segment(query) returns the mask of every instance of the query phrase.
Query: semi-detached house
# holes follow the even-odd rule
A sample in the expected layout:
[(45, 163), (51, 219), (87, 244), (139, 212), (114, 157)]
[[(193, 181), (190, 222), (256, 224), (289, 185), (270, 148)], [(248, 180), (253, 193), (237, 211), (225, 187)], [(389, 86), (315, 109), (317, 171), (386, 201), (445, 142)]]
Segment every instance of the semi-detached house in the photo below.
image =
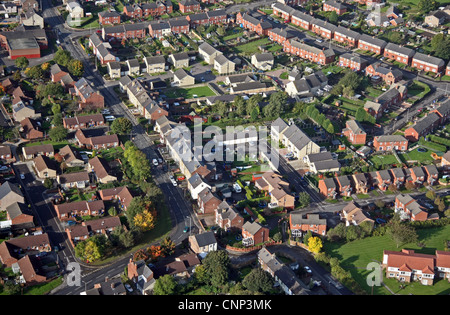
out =
[(335, 60), (335, 54), (332, 49), (328, 49), (322, 50), (318, 48), (302, 43), (298, 39), (294, 38), (289, 40), (284, 43), (283, 50), (286, 52), (304, 59), (324, 65), (331, 63)]

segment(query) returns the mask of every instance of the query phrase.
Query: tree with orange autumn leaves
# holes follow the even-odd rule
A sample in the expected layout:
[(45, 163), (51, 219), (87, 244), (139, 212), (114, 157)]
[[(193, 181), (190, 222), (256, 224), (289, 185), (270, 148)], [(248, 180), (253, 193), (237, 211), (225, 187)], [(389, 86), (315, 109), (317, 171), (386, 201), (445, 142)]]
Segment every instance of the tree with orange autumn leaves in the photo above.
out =
[(146, 197), (140, 196), (133, 198), (126, 212), (126, 216), (131, 226), (137, 227), (140, 231), (145, 232), (150, 230), (154, 228), (156, 219), (156, 210), (154, 204)]

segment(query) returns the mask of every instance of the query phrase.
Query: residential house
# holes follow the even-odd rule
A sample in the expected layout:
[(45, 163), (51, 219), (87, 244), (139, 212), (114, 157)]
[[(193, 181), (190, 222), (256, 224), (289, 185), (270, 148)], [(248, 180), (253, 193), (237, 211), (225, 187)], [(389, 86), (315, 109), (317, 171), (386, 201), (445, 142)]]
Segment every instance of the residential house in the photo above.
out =
[(290, 21), (292, 13), (293, 13), (294, 9), (291, 7), (287, 5), (285, 5), (279, 2), (276, 2), (272, 7), (273, 12), (272, 14), (278, 17), (280, 17), (286, 21)]
[(449, 20), (450, 20), (450, 15), (444, 10), (437, 10), (430, 12), (425, 16), (424, 23), (433, 28), (436, 28), (443, 25)]
[(343, 222), (345, 222), (346, 227), (347, 226), (352, 225), (359, 225), (364, 222), (367, 222), (373, 225), (374, 221), (368, 217), (368, 215), (362, 209), (358, 204), (353, 201), (351, 201), (346, 205), (340, 213), (340, 217)]
[(270, 202), (277, 204), (277, 206), (293, 210), (295, 205), (295, 197), (291, 193), (291, 191), (289, 187), (289, 183), (282, 179), (282, 176), (276, 173), (272, 172), (265, 172), (255, 183), (255, 187), (263, 191), (267, 191), (271, 198)]
[(269, 229), (260, 225), (258, 222), (251, 222), (247, 221), (242, 227), (242, 244), (246, 247), (252, 246), (259, 245), (268, 241), (269, 239)]
[(104, 126), (105, 124), (104, 116), (101, 114), (92, 114), (90, 115), (84, 115), (65, 118), (63, 120), (63, 125), (66, 129), (73, 130)]
[(419, 120), (413, 125), (407, 128), (404, 133), (405, 137), (410, 141), (415, 142), (419, 140), (420, 138), (429, 134), (435, 130), (440, 124), (440, 119), (439, 115), (434, 112), (430, 112), (424, 117)]
[(294, 10), (291, 16), (291, 23), (302, 28), (306, 30), (311, 30), (314, 17), (310, 15), (304, 13), (298, 10)]
[(133, 196), (127, 186), (120, 186), (122, 187), (118, 187), (112, 188), (99, 190), (98, 193), (101, 200), (108, 201), (114, 200), (118, 202), (118, 207), (125, 211), (126, 211), (130, 204), (133, 198)]
[(23, 195), (19, 187), (14, 184), (10, 183), (9, 181), (5, 181), (0, 187), (0, 210), (5, 211), (7, 207), (17, 202), (21, 203), (25, 203), (25, 200)]
[(44, 134), (41, 130), (40, 122), (37, 122), (37, 120), (30, 118), (25, 118), (20, 122), (21, 126), (20, 133), (21, 133), (23, 138), (28, 140), (32, 140), (44, 138)]
[(334, 178), (327, 178), (319, 180), (318, 187), (321, 195), (328, 199), (336, 199), (337, 194), (338, 194), (337, 190), (337, 186), (335, 181)]
[(11, 222), (11, 230), (17, 230), (30, 229), (35, 227), (33, 214), (29, 205), (22, 203), (18, 202), (14, 202), (6, 208), (6, 220)]
[(408, 140), (404, 137), (400, 135), (384, 135), (382, 136), (377, 136), (375, 137), (373, 142), (373, 146), (375, 149), (375, 151), (390, 151), (395, 150), (402, 151), (406, 151), (408, 147)]
[(206, 62), (211, 65), (215, 64), (214, 63), (215, 58), (222, 53), (213, 47), (208, 43), (206, 41), (199, 45), (198, 48), (198, 52), (201, 59), (202, 59)]
[(181, 17), (179, 18), (175, 18), (168, 20), (169, 25), (170, 27), (170, 31), (174, 34), (188, 34), (190, 30), (190, 24), (187, 18), (185, 17)]
[(33, 166), (36, 173), (39, 178), (56, 178), (57, 172), (55, 163), (48, 157), (39, 155), (34, 159), (33, 160)]
[(378, 188), (383, 191), (386, 191), (388, 188), (392, 183), (392, 181), (390, 173), (388, 170), (380, 170), (376, 172), (377, 177), (376, 175), (378, 186)]
[(66, 7), (66, 11), (68, 11), (72, 19), (80, 19), (84, 17), (84, 10), (80, 3), (76, 1), (71, 1), (67, 3)]
[(150, 268), (145, 262), (144, 260), (140, 260), (134, 263), (131, 258), (127, 266), (127, 275), (129, 280), (133, 281), (137, 289), (141, 294), (145, 295), (149, 295), (152, 291), (155, 284), (155, 281), (153, 272)]
[(272, 53), (262, 53), (260, 54), (256, 54), (252, 55), (251, 60), (252, 65), (254, 65), (257, 69), (265, 71), (271, 70), (273, 68), (274, 64), (274, 58)]
[(225, 201), (223, 201), (216, 210), (215, 223), (222, 229), (226, 231), (235, 230), (241, 231), (242, 227), (244, 223), (244, 218), (232, 207)]
[(105, 207), (103, 200), (96, 200), (92, 201), (83, 201), (71, 202), (53, 205), (58, 218), (61, 220), (67, 220), (72, 218), (76, 216), (98, 216), (104, 213)]
[(234, 72), (236, 64), (232, 61), (230, 60), (222, 54), (220, 54), (214, 58), (214, 69), (220, 74), (226, 74)]
[(116, 61), (112, 61), (107, 63), (107, 68), (109, 76), (111, 79), (120, 78), (121, 76), (121, 66), (120, 62)]
[(361, 35), (358, 41), (358, 48), (364, 50), (373, 52), (378, 55), (382, 55), (385, 47), (386, 47), (387, 43), (383, 40), (364, 34), (362, 35)]
[(62, 70), (60, 66), (56, 63), (50, 67), (50, 75), (52, 82), (57, 83), (55, 82), (60, 82), (61, 78), (68, 74), (68, 72)]
[(75, 138), (78, 145), (84, 147), (88, 149), (105, 149), (119, 146), (120, 143), (117, 134), (99, 136), (87, 137), (86, 136), (82, 129), (78, 129), (75, 134)]
[(383, 250), (383, 256), (382, 265), (386, 272), (386, 278), (395, 278), (402, 282), (409, 283), (413, 281), (418, 281), (423, 285), (433, 285), (435, 274), (435, 255), (419, 254), (415, 253), (414, 250), (402, 249), (402, 252), (389, 251)]
[(113, 279), (108, 279), (110, 278), (106, 277), (104, 282), (94, 284), (94, 289), (98, 290), (99, 294), (102, 295), (110, 295), (112, 296), (117, 295), (121, 296), (127, 294), (127, 292), (124, 285), (121, 280), (121, 279), (117, 278)]
[(408, 65), (411, 63), (412, 59), (415, 54), (415, 50), (408, 48), (392, 43), (388, 43), (385, 48), (384, 51), (384, 57), (391, 59), (403, 64)]
[(123, 8), (123, 12), (126, 16), (131, 18), (134, 19), (138, 18), (142, 18), (143, 14), (142, 8), (137, 4), (132, 4), (134, 5), (125, 5)]
[(80, 171), (82, 172), (77, 172), (58, 175), (57, 176), (57, 182), (61, 187), (62, 189), (67, 190), (76, 187), (81, 189), (86, 188), (89, 184), (90, 180), (89, 173), (85, 171)]
[(213, 24), (215, 25), (222, 24), (226, 24), (227, 22), (227, 14), (225, 10), (223, 9), (219, 9), (217, 10), (207, 11), (207, 13), (209, 20), (209, 24)]
[(401, 80), (403, 76), (402, 72), (399, 69), (395, 68), (393, 69), (384, 67), (382, 63), (376, 62), (366, 67), (366, 75), (367, 75), (373, 78), (372, 79), (376, 80), (377, 78), (381, 78), (387, 85), (391, 85)]
[(288, 29), (274, 28), (276, 29), (273, 29), (269, 30), (268, 35), (270, 40), (277, 43), (282, 45), (284, 42), (290, 39), (295, 37), (296, 34), (292, 31)]
[(353, 191), (352, 184), (350, 180), (350, 177), (346, 175), (336, 176), (336, 182), (337, 186), (340, 196), (345, 197), (349, 197), (351, 196)]
[(359, 33), (351, 30), (342, 26), (338, 26), (335, 30), (334, 33), (333, 40), (339, 42), (339, 43), (344, 44), (344, 46), (352, 47), (356, 47), (357, 46), (360, 35)]
[(104, 98), (99, 91), (94, 91), (94, 90), (85, 78), (81, 78), (80, 80), (76, 82), (74, 86), (76, 95), (80, 98), (79, 105), (80, 109), (86, 109), (90, 110), (100, 108), (104, 108)]
[(411, 63), (411, 67), (428, 72), (432, 72), (437, 74), (442, 72), (445, 71), (445, 62), (443, 59), (431, 56), (416, 52), (412, 59)]
[(140, 74), (140, 65), (138, 60), (136, 59), (130, 59), (126, 61), (126, 65), (128, 69), (127, 74), (128, 75), (132, 76), (136, 76)]
[(174, 72), (173, 82), (171, 84), (172, 86), (176, 86), (180, 87), (183, 86), (187, 86), (194, 85), (195, 83), (195, 78), (189, 74), (183, 69), (179, 69)]
[(169, 63), (172, 64), (175, 69), (186, 67), (190, 66), (189, 65), (190, 58), (188, 53), (186, 52), (180, 52), (182, 53), (177, 53), (169, 55), (168, 60)]
[(252, 81), (254, 82), (243, 83), (235, 84), (237, 85), (231, 87), (229, 91), (231, 95), (236, 94), (244, 94), (248, 95), (257, 94), (261, 94), (263, 95), (271, 91), (275, 91), (276, 87), (266, 82)]
[(34, 158), (39, 155), (43, 155), (51, 157), (55, 156), (54, 155), (54, 149), (52, 144), (43, 144), (45, 145), (28, 146), (24, 146), (22, 149), (23, 155), (26, 160), (30, 160)]
[(171, 28), (170, 23), (163, 21), (158, 20), (160, 21), (155, 22), (151, 22), (148, 26), (149, 34), (151, 37), (160, 39), (172, 33)]
[(320, 152), (320, 147), (314, 142), (298, 127), (294, 124), (291, 124), (282, 134), (281, 141), (283, 145), (287, 148), (289, 152), (292, 152), (294, 157), (301, 160), (307, 155)]
[(236, 16), (236, 23), (240, 25), (244, 28), (257, 33), (259, 35), (263, 35), (267, 36), (269, 31), (273, 28), (271, 24), (269, 22), (265, 21), (261, 21), (247, 13), (239, 12), (238, 12)]
[(311, 31), (324, 38), (328, 39), (332, 39), (337, 28), (334, 24), (329, 23), (329, 22), (318, 19), (314, 19), (311, 23)]
[(61, 157), (63, 162), (64, 162), (67, 167), (79, 167), (84, 166), (85, 163), (77, 150), (73, 150), (71, 146), (67, 145), (60, 149), (58, 153)]
[(347, 12), (347, 6), (340, 2), (332, 0), (329, 0), (323, 3), (323, 11), (329, 11), (327, 12), (333, 11), (337, 13), (337, 15), (341, 15), (346, 12)]
[(439, 172), (436, 166), (432, 164), (431, 165), (427, 165), (423, 166), (423, 168), (425, 171), (427, 179), (427, 183), (430, 185), (435, 185), (433, 184), (437, 183), (439, 176)]
[(198, 1), (194, 0), (181, 0), (179, 3), (179, 8), (180, 12), (185, 13), (189, 13), (198, 11), (201, 9), (200, 4)]
[(164, 56), (153, 56), (151, 57), (145, 57), (144, 60), (146, 67), (146, 72), (149, 73), (161, 73), (165, 71), (165, 64), (166, 62)]
[(426, 221), (428, 218), (428, 214), (425, 210), (425, 208), (420, 205), (416, 200), (409, 195), (404, 194), (400, 194), (396, 196), (395, 203), (395, 212), (400, 214), (400, 218), (403, 220), (418, 221)]
[(14, 238), (7, 240), (3, 241), (0, 245), (0, 261), (4, 266), (9, 267), (18, 262), (22, 257), (30, 255), (35, 255), (44, 252), (48, 253), (52, 250), (49, 238), (47, 233), (36, 235), (31, 235), (23, 237)]
[(120, 14), (115, 11), (103, 11), (98, 13), (99, 20), (99, 24), (103, 26), (105, 25), (109, 25), (120, 24), (121, 22), (121, 18)]
[(16, 161), (16, 160), (13, 154), (12, 155), (11, 147), (7, 145), (0, 145), (0, 161), (4, 163), (4, 164), (8, 164)]
[(41, 117), (41, 113), (36, 113), (35, 109), (31, 106), (27, 100), (21, 97), (16, 97), (13, 101), (12, 110), (13, 114), (12, 116), (15, 121), (20, 123), (22, 121), (27, 118), (37, 118)]
[(369, 181), (364, 173), (358, 173), (352, 175), (353, 185), (354, 191), (355, 189), (355, 194), (367, 194), (370, 186)]
[(350, 120), (346, 121), (346, 128), (342, 130), (344, 135), (349, 141), (349, 142), (355, 145), (363, 144), (363, 146), (366, 142), (366, 138), (367, 134), (362, 127), (358, 121), (354, 120)]
[(326, 235), (327, 223), (326, 219), (320, 219), (319, 214), (306, 214), (306, 219), (302, 213), (292, 212), (289, 217), (290, 228), (291, 232), (291, 237), (294, 238), (301, 237), (309, 231), (310, 231), (314, 234), (324, 236)]
[(288, 53), (295, 55), (303, 59), (306, 59), (313, 62), (324, 65), (331, 63), (335, 60), (335, 52), (331, 49), (326, 49), (324, 50), (305, 44), (294, 38), (289, 40), (284, 43), (283, 50)]
[(19, 15), (20, 21), (20, 22), (23, 26), (38, 27), (41, 29), (45, 28), (44, 27), (44, 18), (38, 14), (36, 10), (32, 9), (30, 9), (25, 12), (23, 12)]
[(309, 171), (315, 174), (320, 173), (332, 172), (333, 173), (339, 172), (341, 166), (337, 159), (332, 158), (331, 152), (323, 152), (310, 154), (305, 156), (302, 160), (309, 166)]
[(195, 29), (198, 25), (208, 25), (209, 23), (209, 18), (207, 13), (205, 12), (201, 12), (203, 13), (196, 13), (187, 15), (186, 18), (189, 22), (191, 27)]
[(116, 181), (117, 181), (117, 177), (114, 175), (112, 175), (110, 168), (107, 162), (103, 159), (96, 156), (88, 161), (88, 167), (89, 171), (94, 172), (95, 175), (98, 181), (103, 184), (110, 183)]
[(443, 251), (436, 251), (436, 260), (435, 258), (437, 276), (441, 278), (446, 279), (450, 282), (450, 257), (449, 252)]
[(198, 194), (206, 188), (212, 189), (211, 188), (211, 186), (204, 182), (200, 176), (200, 175), (196, 173), (197, 174), (192, 175), (188, 180), (188, 188), (193, 199), (196, 200), (198, 199)]
[(275, 282), (279, 284), (280, 287), (286, 295), (308, 295), (310, 291), (305, 285), (297, 276), (293, 270), (287, 266), (278, 258), (274, 254), (270, 253), (266, 247), (259, 250), (257, 255), (259, 264), (263, 270), (267, 272), (274, 278)]
[(197, 202), (198, 202), (199, 210), (202, 214), (210, 214), (215, 213), (215, 211), (219, 205), (222, 201), (214, 195), (212, 191), (208, 188), (206, 186), (200, 193), (199, 191)]
[(360, 71), (364, 70), (367, 66), (369, 62), (369, 60), (362, 56), (354, 54), (349, 53), (345, 53), (339, 56), (339, 66), (349, 68), (353, 70), (354, 71)]
[(426, 179), (426, 175), (424, 171), (421, 166), (416, 166), (418, 167), (413, 167), (409, 169), (410, 173), (410, 179), (409, 181), (414, 183), (418, 186), (420, 186), (424, 184)]
[(389, 170), (391, 174), (392, 178), (392, 183), (395, 184), (398, 189), (404, 186), (406, 179), (406, 177), (403, 168), (399, 167), (398, 168), (394, 168)]
[(217, 241), (215, 237), (214, 232), (211, 231), (189, 236), (189, 244), (192, 251), (197, 254), (203, 254), (205, 255), (210, 252), (215, 251), (218, 249), (217, 245), (218, 247)]

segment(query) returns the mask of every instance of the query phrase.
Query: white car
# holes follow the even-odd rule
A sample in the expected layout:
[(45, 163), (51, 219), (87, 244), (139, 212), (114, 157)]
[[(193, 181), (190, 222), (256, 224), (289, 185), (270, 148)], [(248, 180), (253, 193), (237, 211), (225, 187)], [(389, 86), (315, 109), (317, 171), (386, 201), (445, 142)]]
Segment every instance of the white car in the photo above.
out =
[(272, 209), (278, 207), (278, 204), (276, 203), (269, 203), (268, 206), (271, 210)]
[(307, 273), (312, 274), (312, 271), (309, 266), (304, 266), (304, 270), (305, 269)]
[(174, 187), (178, 186), (177, 185), (177, 183), (175, 179), (174, 179), (171, 181)]
[(239, 184), (235, 183), (234, 185), (233, 183), (233, 188), (236, 193), (241, 193), (242, 190)]
[(154, 166), (158, 166), (158, 160), (157, 159), (153, 159), (152, 162)]
[(124, 285), (128, 292), (131, 292), (129, 293), (133, 292), (133, 291), (132, 287), (128, 284), (126, 284)]

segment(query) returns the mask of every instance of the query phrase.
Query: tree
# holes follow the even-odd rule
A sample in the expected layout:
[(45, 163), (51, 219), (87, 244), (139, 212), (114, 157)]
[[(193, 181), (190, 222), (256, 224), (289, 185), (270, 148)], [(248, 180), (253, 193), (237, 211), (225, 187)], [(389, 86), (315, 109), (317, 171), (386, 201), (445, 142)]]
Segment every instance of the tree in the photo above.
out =
[(389, 41), (398, 44), (403, 44), (404, 42), (404, 38), (401, 32), (395, 31), (390, 31), (388, 35), (388, 37)]
[(20, 81), (22, 77), (21, 72), (19, 71), (15, 71), (12, 77), (12, 79), (15, 81)]
[(303, 239), (303, 243), (307, 245), (309, 241), (309, 239), (313, 237), (312, 234), (313, 233), (309, 230), (304, 234)]
[(54, 115), (61, 113), (61, 107), (60, 105), (55, 103), (52, 107), (51, 109)]
[(220, 26), (222, 27), (218, 27), (216, 31), (219, 36), (223, 36), (227, 33), (226, 32), (224, 28), (225, 27)]
[(328, 17), (328, 21), (333, 24), (337, 24), (338, 20), (338, 16), (336, 12), (334, 11), (332, 11)]
[(173, 254), (176, 246), (174, 242), (169, 238), (171, 237), (167, 237), (162, 241), (161, 245), (162, 251), (164, 256), (167, 256)]
[(450, 59), (450, 38), (448, 37), (444, 40), (439, 42), (436, 46), (435, 52), (435, 56), (446, 60)]
[(397, 246), (398, 247), (404, 244), (417, 242), (418, 236), (414, 228), (401, 222), (400, 219), (392, 218), (388, 225), (388, 232), (390, 236)]
[(104, 254), (106, 247), (106, 238), (103, 234), (99, 234), (93, 236), (86, 240), (79, 242), (75, 247), (75, 252), (77, 256), (83, 259), (88, 262), (93, 262), (98, 260), (102, 258)]
[(150, 230), (154, 228), (155, 224), (155, 218), (154, 213), (153, 213), (147, 209), (145, 209), (140, 213), (136, 214), (136, 215), (133, 220), (133, 225), (137, 227), (143, 232), (149, 231)]
[(14, 62), (17, 67), (22, 69), (22, 70), (28, 67), (29, 63), (28, 59), (25, 57), (18, 57)]
[(427, 13), (437, 8), (437, 4), (436, 0), (419, 0), (418, 5), (417, 3), (418, 11), (423, 13)]
[(77, 77), (81, 77), (84, 73), (84, 68), (83, 63), (79, 60), (74, 59), (70, 60), (67, 66), (69, 73)]
[(130, 120), (124, 117), (119, 117), (112, 122), (111, 126), (111, 130), (112, 132), (120, 135), (129, 134), (131, 131), (133, 126)]
[(315, 253), (319, 253), (321, 250), (323, 246), (322, 240), (318, 237), (312, 237), (308, 239), (308, 247), (311, 252)]
[(251, 291), (255, 292), (268, 293), (272, 289), (274, 282), (272, 276), (266, 271), (260, 268), (256, 268), (251, 270), (251, 272), (244, 277), (242, 283), (245, 287)]
[(412, 182), (407, 181), (405, 185), (405, 188), (408, 190), (412, 190), (416, 188), (416, 185)]
[(442, 33), (436, 33), (431, 40), (431, 48), (435, 51), (438, 46), (439, 43), (443, 41), (444, 41), (445, 37), (446, 36)]
[(219, 101), (214, 106), (217, 113), (218, 114), (222, 117), (226, 115), (226, 114), (229, 110), (228, 106), (225, 102)]
[(50, 178), (45, 178), (45, 179), (43, 184), (46, 189), (51, 189), (53, 186), (53, 180)]
[(398, 191), (398, 190), (397, 186), (393, 183), (388, 186), (388, 190), (391, 192), (395, 192), (394, 193)]
[(52, 141), (61, 141), (67, 138), (68, 131), (67, 130), (67, 129), (62, 126), (56, 126), (49, 131), (49, 135)]
[(299, 192), (299, 197), (298, 201), (299, 201), (301, 207), (305, 207), (309, 206), (311, 198), (309, 194), (305, 192), (301, 192), (300, 194)]
[(241, 116), (245, 115), (246, 111), (246, 106), (245, 101), (241, 95), (237, 95), (234, 99), (234, 107), (235, 105), (237, 115)]
[(226, 251), (222, 250), (217, 251), (209, 252), (202, 262), (205, 267), (207, 275), (208, 273), (210, 284), (217, 288), (225, 284), (228, 279), (229, 274), (229, 270), (230, 260)]
[(67, 67), (72, 59), (72, 57), (69, 51), (64, 50), (61, 48), (60, 47), (54, 55), (54, 60), (56, 63), (65, 67)]
[(27, 68), (27, 69), (25, 72), (25, 73), (29, 78), (37, 80), (40, 79), (44, 78), (44, 72), (40, 66), (33, 66), (35, 67)]
[(177, 284), (173, 276), (167, 274), (165, 275), (160, 277), (156, 280), (153, 291), (154, 295), (174, 295), (176, 292)]
[(117, 209), (114, 207), (110, 207), (109, 211), (108, 209), (108, 214), (111, 216), (117, 216), (118, 212), (117, 214)]
[(433, 190), (428, 190), (426, 194), (426, 197), (431, 200), (433, 201), (436, 199), (436, 195), (437, 196), (435, 191)]
[(20, 294), (21, 290), (21, 286), (17, 283), (17, 285), (14, 281), (8, 280), (4, 282), (3, 287), (3, 292), (8, 295), (16, 295)]

